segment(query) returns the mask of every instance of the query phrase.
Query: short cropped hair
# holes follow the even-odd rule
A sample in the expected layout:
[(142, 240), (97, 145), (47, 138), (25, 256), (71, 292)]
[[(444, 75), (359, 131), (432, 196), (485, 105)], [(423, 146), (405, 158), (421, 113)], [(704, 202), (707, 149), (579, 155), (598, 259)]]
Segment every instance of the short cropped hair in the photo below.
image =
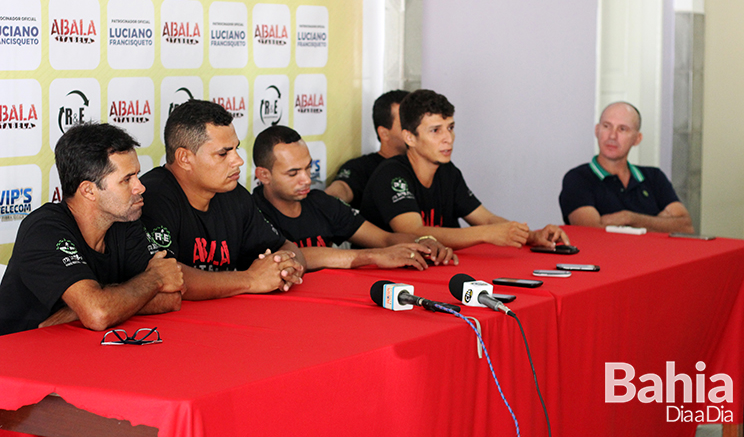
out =
[(625, 101), (617, 101), (607, 105), (603, 110), (601, 115), (600, 117), (600, 121), (603, 114), (604, 116), (604, 112), (611, 106), (618, 104), (623, 104), (628, 106), (629, 107), (636, 113), (638, 121), (637, 124), (637, 130), (640, 131), (642, 122), (642, 118), (640, 112), (637, 107), (630, 103)]
[(90, 122), (76, 125), (71, 128), (59, 139), (55, 148), (55, 159), (64, 199), (72, 198), (83, 181), (91, 181), (100, 189), (106, 188), (102, 183), (104, 178), (116, 169), (108, 157), (113, 154), (132, 151), (140, 145), (136, 140), (122, 129), (112, 125)]
[(411, 93), (404, 99), (400, 105), (399, 111), (402, 129), (407, 130), (417, 136), (416, 130), (425, 115), (439, 115), (445, 118), (453, 117), (455, 108), (447, 99), (446, 97), (431, 90), (420, 89)]
[(380, 138), (378, 133), (377, 135), (377, 128), (381, 126), (392, 130), (394, 119), (391, 109), (393, 104), (400, 104), (403, 100), (411, 92), (402, 90), (394, 90), (384, 93), (375, 100), (373, 108), (373, 118), (374, 128), (379, 142)]
[(164, 133), (166, 156), (166, 162), (172, 164), (175, 160), (175, 151), (180, 148), (185, 148), (194, 153), (209, 139), (206, 125), (211, 124), (217, 126), (228, 126), (232, 123), (233, 117), (227, 110), (220, 105), (210, 101), (191, 99), (175, 108), (169, 116), (165, 126)]
[(256, 138), (253, 148), (253, 158), (254, 164), (258, 167), (263, 167), (271, 170), (275, 161), (274, 150), (275, 145), (280, 144), (290, 144), (300, 141), (301, 137), (298, 132), (286, 126), (276, 125), (268, 128), (261, 132)]

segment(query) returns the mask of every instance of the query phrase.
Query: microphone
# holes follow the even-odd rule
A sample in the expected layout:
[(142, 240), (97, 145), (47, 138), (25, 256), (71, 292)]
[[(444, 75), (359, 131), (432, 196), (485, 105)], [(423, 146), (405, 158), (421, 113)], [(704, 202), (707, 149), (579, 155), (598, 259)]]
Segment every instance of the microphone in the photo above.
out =
[(413, 285), (394, 283), (390, 281), (381, 280), (374, 283), (370, 290), (370, 297), (377, 305), (395, 311), (410, 310), (415, 306), (420, 306), (431, 311), (447, 312), (434, 306), (439, 305), (457, 312), (461, 311), (459, 306), (429, 300), (413, 295)]
[(499, 300), (492, 297), (493, 291), (493, 286), (483, 281), (478, 281), (469, 275), (460, 273), (453, 276), (450, 280), (449, 285), (449, 289), (452, 295), (467, 306), (482, 307), (487, 307), (497, 311), (502, 311), (508, 315), (514, 315), (514, 313)]

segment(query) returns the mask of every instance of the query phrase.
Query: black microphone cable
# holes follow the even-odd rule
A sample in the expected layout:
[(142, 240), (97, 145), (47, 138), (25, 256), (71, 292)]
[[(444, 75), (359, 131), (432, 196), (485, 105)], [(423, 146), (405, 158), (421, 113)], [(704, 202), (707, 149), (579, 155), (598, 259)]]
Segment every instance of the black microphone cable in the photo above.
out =
[(524, 341), (526, 350), (531, 368), (533, 375), (537, 392), (543, 408), (545, 416), (548, 429), (548, 437), (552, 436), (551, 431), (550, 423), (545, 403), (541, 394), (539, 387), (535, 369), (533, 363), (527, 341), (525, 333), (520, 321), (514, 312), (510, 311), (507, 315), (513, 317), (517, 322), (522, 334)]

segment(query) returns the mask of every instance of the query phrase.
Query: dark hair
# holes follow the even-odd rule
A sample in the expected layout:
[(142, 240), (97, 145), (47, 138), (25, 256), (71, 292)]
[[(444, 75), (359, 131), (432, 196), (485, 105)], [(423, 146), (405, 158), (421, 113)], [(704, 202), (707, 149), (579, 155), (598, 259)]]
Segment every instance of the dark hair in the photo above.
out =
[(420, 89), (411, 93), (404, 99), (400, 105), (399, 111), (402, 129), (407, 130), (417, 136), (416, 130), (425, 115), (439, 115), (444, 118), (453, 117), (455, 109), (453, 105), (448, 101), (446, 97), (430, 90)]
[(208, 101), (191, 99), (175, 108), (169, 116), (165, 126), (164, 133), (166, 156), (166, 163), (174, 163), (176, 149), (185, 148), (195, 153), (208, 139), (206, 125), (211, 124), (217, 126), (228, 126), (232, 123), (233, 117), (226, 109), (216, 103)]
[(99, 189), (106, 189), (102, 185), (102, 180), (116, 169), (109, 159), (112, 154), (132, 151), (140, 145), (136, 140), (122, 129), (112, 125), (91, 122), (76, 125), (71, 128), (59, 139), (55, 148), (55, 159), (64, 198), (73, 197), (81, 183), (85, 181), (94, 182)]
[(377, 128), (381, 126), (392, 130), (394, 119), (391, 109), (393, 104), (400, 104), (403, 100), (411, 92), (402, 90), (394, 90), (384, 93), (375, 100), (373, 108), (373, 120), (375, 132), (379, 142), (380, 138), (378, 133), (377, 135)]
[(297, 142), (301, 140), (301, 136), (295, 130), (285, 126), (280, 125), (276, 125), (268, 128), (261, 132), (256, 138), (253, 148), (253, 158), (254, 164), (258, 167), (263, 167), (271, 170), (275, 161), (275, 157), (273, 151), (275, 145), (280, 144), (289, 144)]

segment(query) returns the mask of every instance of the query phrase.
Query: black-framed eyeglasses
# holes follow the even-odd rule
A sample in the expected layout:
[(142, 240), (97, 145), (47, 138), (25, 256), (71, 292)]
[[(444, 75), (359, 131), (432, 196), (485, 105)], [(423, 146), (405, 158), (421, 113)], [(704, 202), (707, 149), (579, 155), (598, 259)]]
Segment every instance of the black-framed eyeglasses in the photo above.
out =
[(117, 329), (111, 330), (105, 333), (101, 342), (101, 345), (144, 345), (157, 343), (161, 343), (162, 341), (156, 326), (155, 328), (142, 328), (135, 331), (134, 335), (130, 337), (124, 329)]

